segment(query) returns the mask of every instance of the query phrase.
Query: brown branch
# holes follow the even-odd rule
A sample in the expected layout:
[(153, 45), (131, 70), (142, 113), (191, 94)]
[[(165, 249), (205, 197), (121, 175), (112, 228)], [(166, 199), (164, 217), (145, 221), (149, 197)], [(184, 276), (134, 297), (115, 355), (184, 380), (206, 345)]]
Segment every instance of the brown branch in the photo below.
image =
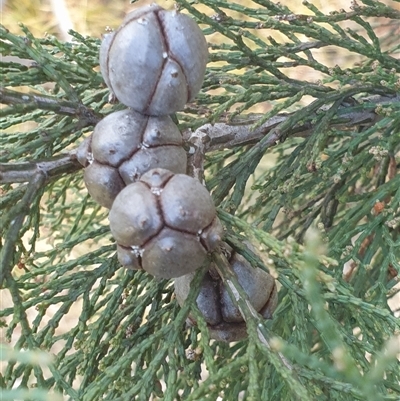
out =
[[(189, 131), (184, 133), (185, 139), (188, 146), (188, 174), (204, 182), (204, 156), (207, 152), (251, 144), (255, 144), (268, 135), (268, 140), (263, 144), (264, 148), (272, 146), (283, 138), (279, 126), (287, 121), (293, 114), (286, 113), (274, 116), (253, 130), (253, 126), (264, 116), (259, 114), (250, 114), (244, 117), (234, 119), (232, 122), (226, 123), (221, 122), (213, 124), (206, 124), (200, 127), (195, 132)], [(74, 150), (70, 153), (51, 160), (11, 164), (0, 164), (0, 184), (30, 181), (39, 170), (44, 171), (48, 177), (54, 176), (65, 173), (71, 173), (83, 167), (78, 163)], [(400, 101), (400, 95), (392, 96), (374, 96), (363, 99), (363, 106), (354, 106), (344, 105), (339, 108), (336, 116), (331, 123), (331, 127), (342, 130), (349, 130), (358, 127), (367, 127), (373, 125), (382, 118), (375, 110), (379, 106)], [(311, 122), (318, 114), (309, 117), (308, 121), (300, 125), (295, 126), (288, 132), (284, 135), (308, 137), (313, 131), (314, 127)], [(319, 109), (319, 114), (330, 107)], [(0, 88), (0, 95), (5, 92)], [(51, 99), (58, 105), (57, 101)]]
[[(225, 123), (206, 124), (200, 127), (196, 131), (185, 133), (186, 140), (190, 143), (199, 143), (199, 137), (204, 145), (204, 153), (211, 151), (218, 150), (256, 143), (272, 131), (279, 132), (279, 130), (275, 130), (279, 125), (284, 123), (294, 113), (286, 113), (274, 116), (255, 129), (252, 127), (264, 116), (261, 114), (253, 114)], [(366, 127), (371, 126), (382, 118), (375, 110), (378, 106), (400, 101), (400, 95), (391, 97), (389, 96), (372, 96), (362, 100), (362, 105), (350, 106), (346, 103), (338, 109), (338, 113), (331, 123), (331, 127), (341, 130), (350, 130), (360, 127)], [(312, 115), (304, 124), (295, 126), (285, 135), (306, 137), (310, 135), (313, 131), (314, 126), (311, 121), (318, 116), (319, 112), (324, 112), (329, 106), (320, 109), (318, 114)], [(279, 135), (271, 135), (276, 142), (281, 139)]]
[(97, 114), (91, 109), (81, 104), (77, 104), (70, 101), (59, 100), (51, 96), (47, 96), (39, 94), (27, 93), (23, 93), (3, 88), (0, 87), (0, 103), (10, 105), (13, 107), (18, 107), (18, 106), (30, 109), (39, 109), (51, 111), (57, 114), (66, 115), (78, 118), (82, 121), (84, 126), (97, 124), (101, 120), (101, 116)]
[(188, 153), (188, 163), (187, 174), (204, 184), (204, 156), (206, 152), (207, 146), (207, 142), (210, 140), (207, 134), (200, 130), (196, 130), (196, 132), (192, 133), (188, 141), (189, 148)]
[(52, 177), (58, 176), (67, 173), (71, 173), (82, 168), (75, 155), (72, 151), (70, 154), (58, 156), (59, 157), (49, 160), (43, 160), (34, 162), (12, 163), (0, 163), (0, 184), (30, 182), (39, 175), (44, 174), (46, 181)]

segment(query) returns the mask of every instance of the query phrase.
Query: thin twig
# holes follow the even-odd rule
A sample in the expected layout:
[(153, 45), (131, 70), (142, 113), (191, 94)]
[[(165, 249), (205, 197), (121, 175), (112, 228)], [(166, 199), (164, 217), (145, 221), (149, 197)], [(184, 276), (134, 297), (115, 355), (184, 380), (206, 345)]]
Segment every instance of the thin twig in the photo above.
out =
[[(274, 130), (276, 134), (271, 136), (271, 140), (276, 142), (280, 140), (279, 131), (275, 131), (274, 129), (291, 117), (294, 113), (288, 113), (284, 114), (279, 114), (271, 118), (258, 127), (254, 129), (255, 124), (264, 116), (261, 114), (253, 114), (225, 123), (206, 124), (200, 127), (195, 132), (186, 132), (185, 136), (188, 142), (193, 142), (197, 143), (197, 138), (201, 138), (205, 152), (224, 149), (239, 146), (256, 143), (272, 131)], [(391, 97), (389, 96), (372, 96), (362, 100), (362, 105), (349, 106), (349, 104), (345, 104), (339, 108), (336, 116), (332, 121), (330, 126), (340, 130), (348, 130), (362, 126), (364, 127), (373, 125), (382, 118), (375, 110), (378, 105), (383, 105), (400, 101), (400, 95)], [(314, 126), (311, 121), (318, 116), (318, 113), (309, 118), (307, 122), (293, 127), (290, 132), (284, 135), (293, 136), (308, 137), (313, 131)], [(326, 107), (318, 111), (324, 112)]]
[(91, 125), (95, 125), (101, 120), (101, 116), (97, 114), (91, 109), (81, 104), (77, 104), (73, 102), (69, 101), (60, 100), (54, 97), (30, 93), (23, 93), (3, 88), (0, 87), (0, 104), (8, 104), (12, 106), (21, 105), (24, 107), (31, 109), (40, 109), (50, 111), (52, 111), (57, 114), (66, 115), (79, 118), (83, 122), (83, 126)]
[[(228, 123), (205, 124), (193, 132), (184, 132), (185, 139), (189, 147), (188, 174), (204, 182), (204, 157), (207, 152), (256, 143), (268, 135), (267, 141), (263, 143), (264, 149), (273, 145), (282, 139), (282, 131), (278, 128), (291, 117), (293, 113), (277, 114), (258, 127), (253, 129), (254, 125), (262, 118), (263, 114), (251, 114), (241, 118), (237, 118)], [(64, 172), (71, 173), (82, 167), (76, 160), (76, 157), (72, 151), (69, 155), (63, 155), (59, 158), (49, 161), (42, 161), (12, 164), (0, 164), (0, 184), (18, 182), (26, 182), (30, 180), (37, 170), (44, 170), (48, 176), (54, 176)], [(382, 118), (375, 110), (378, 105), (383, 105), (395, 102), (400, 102), (400, 96), (374, 96), (363, 99), (362, 111), (360, 105), (351, 107), (346, 104), (339, 108), (336, 117), (332, 120), (331, 127), (342, 130), (347, 130), (362, 126), (364, 127), (373, 125)], [(308, 136), (313, 132), (314, 126), (311, 121), (316, 116), (310, 116), (309, 121), (293, 127), (285, 136)], [(44, 108), (50, 105), (48, 109), (69, 105), (74, 105), (70, 102), (60, 102), (50, 97), (32, 95), (28, 100), (33, 97)], [(0, 103), (3, 95), (12, 103), (12, 94), (18, 94), (17, 99), (21, 100), (24, 95), (17, 92), (0, 89)], [(94, 118), (91, 123), (96, 123), (101, 120), (89, 109), (84, 109)], [(77, 109), (62, 108), (63, 112), (76, 115)]]
[(271, 339), (273, 336), (265, 326), (263, 320), (253, 307), (246, 293), (239, 283), (237, 277), (226, 258), (222, 253), (214, 252), (213, 257), (216, 269), (229, 293), (232, 299), (238, 307), (241, 314), (247, 326), (252, 328), (256, 332), (259, 346), (266, 351), (269, 356), (271, 362), (279, 371), (284, 372), (283, 376), (291, 387), (296, 388), (302, 392), (302, 396), (298, 395), (298, 399), (304, 399), (309, 396), (307, 390), (302, 386), (297, 373), (296, 366), (293, 366), (284, 355), (271, 346)]
[(45, 172), (39, 170), (32, 178), (28, 185), (25, 193), (21, 200), (10, 210), (9, 214), (12, 218), (6, 234), (4, 244), (0, 252), (0, 259), (1, 263), (0, 268), (0, 288), (1, 288), (4, 278), (8, 275), (12, 268), (14, 260), (13, 259), (16, 243), (19, 237), (19, 233), (26, 216), (29, 214), (31, 204), (34, 200), (38, 192), (45, 184), (46, 180), (46, 176)]
[(190, 137), (188, 141), (189, 148), (188, 153), (188, 169), (187, 174), (198, 180), (204, 184), (204, 156), (206, 152), (207, 146), (207, 141), (209, 141), (209, 138), (207, 134), (200, 130), (196, 130)]
[(72, 151), (70, 154), (58, 156), (59, 157), (49, 160), (42, 160), (34, 162), (12, 163), (0, 163), (0, 184), (30, 182), (37, 176), (43, 173), (46, 179), (66, 173), (71, 173), (82, 168), (82, 167), (77, 160), (75, 155)]
[(13, 257), (21, 228), (26, 217), (31, 211), (31, 205), (40, 190), (50, 178), (75, 171), (82, 167), (76, 159), (75, 153), (71, 153), (51, 160), (11, 164), (0, 164), (0, 184), (9, 183), (14, 183), (29, 182), (26, 189), (25, 193), (20, 201), (9, 211), (10, 221), (3, 246), (0, 253), (0, 258), (1, 262), (0, 269), (0, 288), (2, 285), (3, 281), (11, 271), (14, 261)]
[[(245, 292), (239, 283), (236, 275), (229, 263), (222, 252), (214, 252), (214, 258), (216, 269), (234, 302), (237, 304), (244, 321), (249, 325), (249, 319), (256, 327), (259, 340), (261, 344), (271, 350), (272, 350), (269, 339), (265, 333), (265, 329), (263, 326), (263, 320), (254, 308)], [(292, 366), (286, 358), (282, 354), (278, 353), (279, 357), (286, 368), (290, 370), (294, 370)]]

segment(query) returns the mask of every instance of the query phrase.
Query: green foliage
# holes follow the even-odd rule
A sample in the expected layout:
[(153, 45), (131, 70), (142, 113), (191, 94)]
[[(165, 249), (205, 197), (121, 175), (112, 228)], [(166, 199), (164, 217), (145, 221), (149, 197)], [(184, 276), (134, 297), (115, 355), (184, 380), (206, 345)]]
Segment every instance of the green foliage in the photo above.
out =
[[(13, 363), (18, 362), (27, 365), (41, 365), (45, 367), (52, 363), (52, 358), (50, 358), (49, 354), (41, 351), (19, 351), (7, 346), (0, 344), (0, 360), (9, 361), (9, 363)], [(14, 389), (5, 389), (3, 388), (1, 393), (3, 401), (13, 401), (21, 399), (34, 399), (40, 401), (50, 400), (57, 401), (63, 400), (60, 394), (51, 394), (44, 389), (26, 389), (22, 388)], [(2, 387), (6, 387), (5, 383), (2, 381)]]
[[(194, 304), (201, 272), (183, 309), (175, 303), (172, 282), (155, 280), (145, 273), (124, 270), (118, 264), (105, 210), (96, 205), (86, 193), (78, 164), (64, 159), (66, 152), (76, 147), (103, 116), (124, 106), (108, 103), (108, 93), (98, 69), (98, 40), (72, 32), (75, 41), (66, 44), (51, 36), (36, 38), (22, 25), (23, 37), (0, 27), (1, 54), (30, 60), (26, 66), (11, 58), (2, 62), (0, 158), (1, 283), (4, 302), (0, 314), (5, 337), (17, 349), (44, 349), (56, 354), (53, 363), (46, 368), (11, 358), (0, 377), (1, 387), (22, 392), (33, 386), (44, 392), (56, 390), (71, 400), (215, 400), (218, 396), (227, 400), (398, 400), (400, 395), (398, 359), (399, 310), (393, 304), (398, 292), (400, 248), (399, 227), (400, 177), (398, 171), (400, 146), (399, 45), (397, 41), (400, 13), (386, 4), (366, 0), (349, 10), (325, 15), (308, 2), (309, 15), (293, 14), (287, 7), (265, 0), (245, 5), (241, 2), (203, 0), (196, 2), (177, 0), (178, 5), (198, 20), (210, 44), (210, 62), (202, 92), (178, 117), (181, 130), (196, 129), (206, 123), (224, 123), (252, 134), (273, 120), (258, 138), (206, 153), (206, 179), (226, 230), (226, 241), (254, 265), (274, 272), (280, 284), (279, 305), (272, 321), (263, 321), (247, 304), (245, 295), (218, 255), (213, 256), (247, 320), (249, 339), (231, 344), (210, 341), (208, 331)], [(348, 57), (348, 65), (331, 65), (320, 57), (326, 46)], [(198, 327), (186, 328), (185, 321), (190, 310), (200, 319)], [(303, 79), (297, 68), (309, 68), (320, 81)], [(249, 240), (260, 252), (256, 255), (244, 245)]]

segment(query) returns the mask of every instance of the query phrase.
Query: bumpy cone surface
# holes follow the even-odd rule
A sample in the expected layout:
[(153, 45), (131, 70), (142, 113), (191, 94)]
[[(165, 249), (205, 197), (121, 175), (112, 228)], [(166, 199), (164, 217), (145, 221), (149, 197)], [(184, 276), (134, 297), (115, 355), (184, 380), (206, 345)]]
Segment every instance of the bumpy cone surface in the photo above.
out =
[(156, 277), (167, 278), (178, 277), (196, 270), (204, 264), (208, 253), (214, 250), (221, 240), (223, 229), (216, 215), (216, 209), (206, 188), (193, 178), (182, 174), (176, 174), (164, 169), (153, 169), (142, 176), (140, 180), (125, 187), (116, 197), (109, 214), (110, 225), (111, 231), (118, 245), (117, 249), (119, 260), (125, 267), (136, 269), (143, 269)]
[[(210, 331), (211, 338), (223, 341), (237, 341), (243, 339), (247, 336), (246, 326), (238, 308), (232, 300), (222, 280), (211, 265), (209, 272), (204, 276), (199, 294), (196, 302), (199, 309), (207, 323)], [(233, 270), (237, 274), (238, 281), (248, 296), (251, 303), (255, 310), (259, 312), (264, 318), (270, 319), (277, 305), (277, 290), (274, 278), (269, 274), (258, 268), (253, 268), (247, 260), (237, 253), (233, 253), (229, 261)], [(196, 273), (191, 273), (174, 280), (176, 299), (181, 306), (188, 296), (190, 289), (190, 284)], [(196, 324), (195, 320), (190, 315), (189, 320), (189, 324)]]
[(167, 11), (157, 5), (153, 4), (136, 10), (128, 14), (117, 31), (104, 37), (100, 50), (100, 65), (102, 74), (106, 83), (110, 89), (122, 103), (141, 113), (151, 115), (168, 115), (182, 109), (186, 103), (192, 100), (200, 90), (203, 82), (208, 56), (207, 44), (203, 34), (195, 22), (189, 17), (174, 11)]
[(151, 169), (161, 167), (176, 173), (186, 173), (187, 159), (186, 153), (182, 146), (183, 140), (178, 129), (169, 116), (155, 117), (144, 116), (132, 110), (128, 109), (111, 113), (97, 124), (91, 137), (85, 140), (77, 150), (77, 159), (86, 167), (84, 171), (84, 179), (88, 190), (92, 197), (101, 205), (110, 208), (115, 198), (122, 189), (127, 185), (138, 180), (144, 173)]

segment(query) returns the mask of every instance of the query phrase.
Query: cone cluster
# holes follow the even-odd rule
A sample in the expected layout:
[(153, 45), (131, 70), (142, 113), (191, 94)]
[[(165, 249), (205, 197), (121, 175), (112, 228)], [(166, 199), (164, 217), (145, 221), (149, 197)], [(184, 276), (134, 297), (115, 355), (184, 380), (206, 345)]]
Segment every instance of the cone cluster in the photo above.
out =
[[(178, 302), (182, 304), (186, 298), (195, 271), (207, 262), (207, 254), (216, 250), (222, 241), (223, 230), (210, 195), (207, 190), (198, 180), (186, 175), (187, 159), (181, 132), (168, 115), (181, 109), (196, 96), (202, 85), (208, 57), (207, 43), (200, 29), (192, 19), (175, 11), (167, 11), (154, 4), (129, 13), (115, 32), (105, 35), (100, 50), (100, 67), (105, 82), (116, 98), (129, 108), (109, 114), (97, 124), (92, 134), (78, 147), (77, 158), (84, 167), (84, 180), (90, 194), (96, 202), (109, 209), (110, 228), (117, 244), (117, 253), (120, 263), (127, 268), (144, 270), (158, 278), (177, 278), (175, 285)], [(233, 321), (231, 315), (220, 311), (235, 308), (209, 288), (217, 288), (206, 275), (198, 301), (199, 309), (206, 316), (218, 311), (219, 320), (205, 318), (215, 338), (227, 341), (241, 339), (238, 335), (230, 335), (229, 323), (242, 321), (238, 314)], [(270, 317), (276, 297), (276, 289), (274, 279), (265, 272), (256, 271), (238, 254), (231, 258), (232, 266), (239, 266), (240, 276), (246, 276), (242, 286), (251, 295), (265, 292), (267, 296), (256, 296), (257, 311), (268, 310), (265, 316)], [(225, 302), (225, 308), (221, 309), (221, 302)], [(247, 284), (253, 280), (252, 287)], [(209, 299), (205, 303), (200, 299)]]

